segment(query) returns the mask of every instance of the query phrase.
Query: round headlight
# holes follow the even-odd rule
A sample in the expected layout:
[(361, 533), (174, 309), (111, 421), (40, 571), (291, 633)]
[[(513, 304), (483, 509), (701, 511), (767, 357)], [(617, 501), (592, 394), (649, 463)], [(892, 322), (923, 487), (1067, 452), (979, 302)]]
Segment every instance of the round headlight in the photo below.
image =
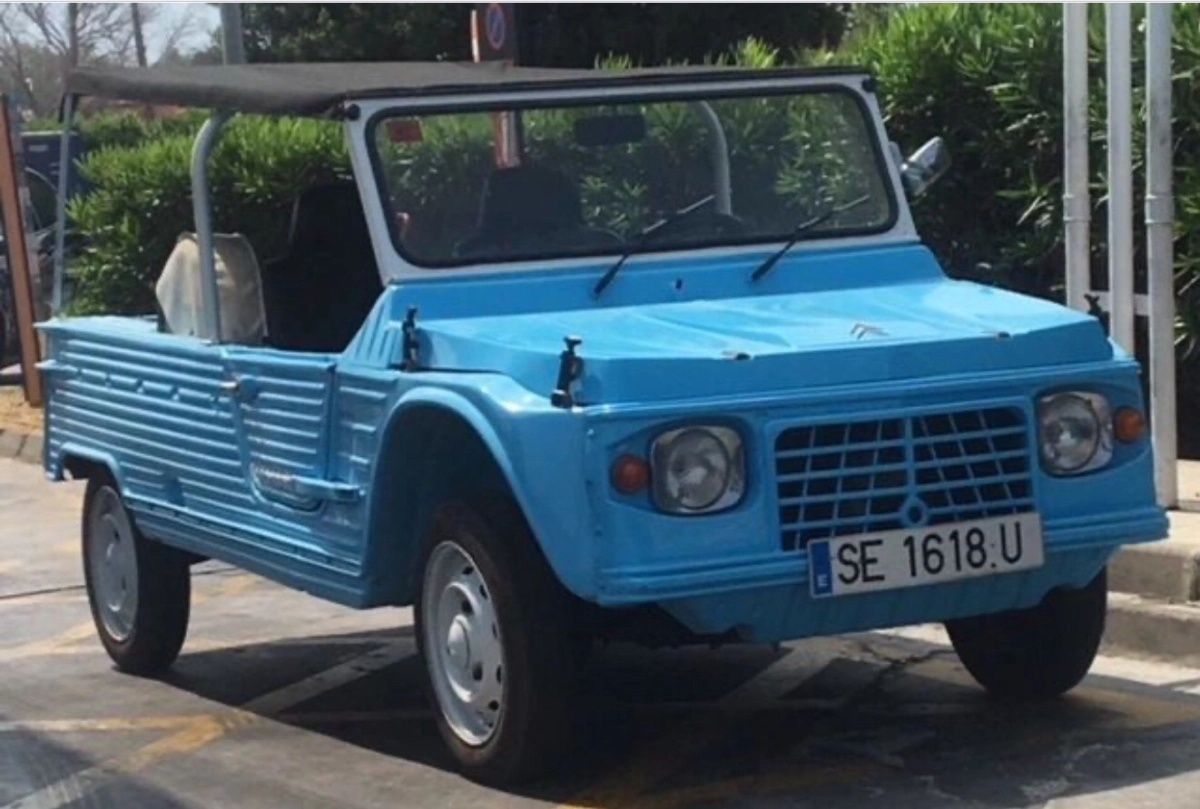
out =
[(701, 512), (723, 507), (741, 495), (742, 464), (740, 440), (734, 431), (724, 428), (689, 428), (667, 433), (655, 440), (652, 455), (652, 473), (655, 499), (660, 508), (674, 512)]
[(1041, 447), (1043, 457), (1054, 471), (1065, 473), (1079, 472), (1092, 463), (1102, 448), (1104, 435), (1104, 423), (1089, 400), (1076, 394), (1059, 394), (1043, 400), (1040, 407)]

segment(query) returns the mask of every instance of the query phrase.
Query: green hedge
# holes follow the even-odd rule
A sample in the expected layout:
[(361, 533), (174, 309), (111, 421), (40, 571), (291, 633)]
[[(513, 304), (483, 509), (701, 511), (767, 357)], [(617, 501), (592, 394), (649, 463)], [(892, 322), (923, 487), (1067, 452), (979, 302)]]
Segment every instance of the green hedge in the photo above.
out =
[[(918, 229), (953, 274), (972, 277), (977, 262), (991, 262), (996, 271), (991, 278), (1008, 287), (1059, 300), (1063, 297), (1064, 257), (1062, 218), (1063, 127), (1061, 6), (1056, 4), (920, 4), (892, 13), (845, 45), (839, 53), (810, 56), (811, 60), (855, 61), (872, 67), (880, 81), (882, 103), (891, 134), (909, 150), (935, 134), (945, 137), (956, 162), (949, 175), (915, 208)], [(1180, 291), (1178, 337), (1185, 356), (1190, 357), (1200, 337), (1200, 122), (1200, 8), (1195, 4), (1176, 4), (1173, 46), (1177, 286)], [(1106, 129), (1103, 7), (1094, 5), (1090, 14), (1090, 148), (1093, 287), (1106, 284)], [(1144, 102), (1144, 8), (1135, 4), (1133, 50), (1135, 262), (1139, 276), (1145, 276), (1141, 204), (1144, 124), (1139, 113)]]
[[(954, 275), (971, 277), (978, 262), (988, 262), (997, 269), (992, 278), (1007, 286), (1051, 298), (1061, 296), (1063, 269), (1062, 231), (1061, 6), (1025, 4), (913, 4), (899, 8), (859, 31), (836, 53), (809, 52), (784, 57), (753, 40), (722, 60), (762, 67), (787, 61), (865, 63), (880, 79), (880, 97), (892, 136), (908, 151), (936, 134), (945, 137), (955, 160), (951, 173), (914, 209), (921, 234)], [(178, 233), (191, 227), (187, 165), (197, 118), (191, 116), (154, 124), (136, 124), (118, 116), (85, 124), (90, 144), (105, 144), (85, 161), (84, 172), (98, 190), (73, 203), (72, 214), (90, 246), (75, 267), (84, 311), (147, 311), (152, 304), (152, 283)], [(247, 231), (262, 256), (278, 249), (292, 196), (305, 184), (348, 170), (337, 125), (315, 122), (248, 120), (235, 123), (218, 148), (213, 174), (218, 227)], [(1181, 296), (1180, 337), (1186, 343), (1200, 334), (1200, 139), (1200, 100), (1195, 79), (1200, 66), (1200, 7), (1176, 5), (1175, 59), (1177, 243)], [(470, 161), (487, 158), (486, 135), (464, 129), (427, 138), (407, 167), (406, 187), (425, 187), (435, 197), (421, 200), (422, 211), (453, 208), (462, 187), (452, 179), (471, 169)], [(1098, 283), (1104, 276), (1104, 177), (1103, 10), (1096, 7), (1092, 19), (1093, 271)], [(635, 177), (618, 187), (585, 183), (584, 195), (594, 206), (609, 198), (643, 193)], [(740, 130), (754, 130), (754, 120), (732, 122), (734, 161), (755, 160), (754, 150), (738, 149)], [(1135, 104), (1141, 104), (1141, 37), (1135, 39)], [(1141, 127), (1135, 135), (1135, 160), (1141, 163)], [(473, 148), (456, 154), (452, 147), (472, 139)], [(639, 223), (611, 223), (623, 230)]]
[[(189, 167), (196, 126), (158, 125), (164, 133), (174, 128), (187, 134), (160, 134), (145, 140), (134, 122), (107, 121), (105, 134), (114, 135), (117, 143), (134, 136), (137, 146), (106, 145), (90, 153), (82, 163), (82, 172), (95, 190), (70, 202), (70, 215), (86, 247), (70, 268), (76, 287), (73, 313), (119, 312), (140, 314), (154, 310), (153, 286), (179, 235), (193, 229)], [(350, 174), (340, 125), (323, 121), (249, 118), (233, 121), (214, 150), (211, 174), (215, 226), (220, 230), (242, 232), (252, 239), (261, 261), (281, 253), (293, 200), (302, 187)]]

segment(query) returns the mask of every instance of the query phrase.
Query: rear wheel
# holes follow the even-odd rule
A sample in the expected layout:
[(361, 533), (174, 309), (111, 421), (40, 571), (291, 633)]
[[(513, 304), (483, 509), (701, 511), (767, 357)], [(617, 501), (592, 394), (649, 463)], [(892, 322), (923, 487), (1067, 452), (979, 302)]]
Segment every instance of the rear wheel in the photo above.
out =
[(1056, 589), (1033, 608), (951, 621), (947, 623), (948, 633), (960, 660), (976, 681), (996, 697), (1014, 700), (1043, 700), (1060, 696), (1083, 681), (1095, 658), (1104, 632), (1107, 603), (1107, 572), (1103, 570), (1082, 589)]
[(89, 478), (84, 504), (82, 539), (85, 581), (93, 619), (102, 644), (118, 668), (131, 674), (150, 675), (162, 672), (174, 662), (182, 646), (188, 625), (190, 605), (190, 572), (186, 557), (173, 549), (145, 538), (134, 524), (115, 483), (107, 473)]
[(448, 503), (438, 510), (423, 553), (421, 593), (416, 606), (417, 635), (427, 670), (427, 686), (441, 735), (466, 776), (486, 784), (511, 784), (540, 776), (556, 764), (570, 738), (578, 664), (573, 605), (536, 546), (520, 512), (511, 499)]

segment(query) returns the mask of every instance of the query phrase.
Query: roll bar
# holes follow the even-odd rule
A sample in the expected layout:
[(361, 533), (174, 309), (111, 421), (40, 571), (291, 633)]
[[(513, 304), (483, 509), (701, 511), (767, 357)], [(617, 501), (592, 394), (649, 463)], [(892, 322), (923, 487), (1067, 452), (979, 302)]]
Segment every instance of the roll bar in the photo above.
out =
[(714, 170), (714, 188), (715, 210), (721, 214), (728, 215), (732, 214), (732, 201), (728, 144), (720, 120), (708, 102), (701, 100), (691, 102), (690, 105), (701, 118), (708, 130), (710, 152)]
[(67, 195), (69, 188), (69, 177), (71, 169), (70, 152), (70, 137), (76, 103), (76, 96), (68, 93), (63, 100), (62, 131), (60, 142), (58, 189), (56, 204), (56, 223), (54, 257), (54, 277), (51, 306), (53, 316), (59, 316), (63, 305), (63, 289), (65, 278), (65, 239)]
[[(191, 183), (193, 202), (193, 214), (200, 256), (202, 305), (210, 334), (215, 342), (221, 342), (221, 321), (219, 287), (215, 269), (208, 164), (214, 147), (225, 124), (232, 115), (226, 111), (217, 111), (212, 114), (199, 131), (193, 147), (191, 162)], [(54, 283), (52, 295), (52, 316), (59, 316), (64, 305), (66, 205), (71, 167), (69, 144), (76, 103), (75, 95), (67, 95), (64, 99), (62, 119), (63, 123), (60, 151), (54, 258)]]
[(221, 320), (219, 290), (215, 267), (208, 167), (209, 159), (225, 123), (230, 119), (232, 113), (225, 111), (215, 111), (206, 121), (199, 133), (193, 147), (191, 163), (191, 179), (194, 217), (200, 260), (202, 284), (202, 304), (212, 340), (221, 343)]

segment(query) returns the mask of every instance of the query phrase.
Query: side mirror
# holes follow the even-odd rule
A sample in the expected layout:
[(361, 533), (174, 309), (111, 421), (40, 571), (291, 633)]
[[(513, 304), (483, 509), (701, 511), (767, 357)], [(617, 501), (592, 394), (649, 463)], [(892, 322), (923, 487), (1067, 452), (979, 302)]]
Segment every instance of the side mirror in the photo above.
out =
[(906, 159), (901, 166), (901, 177), (906, 194), (911, 198), (915, 199), (921, 196), (949, 170), (951, 159), (942, 137), (934, 137)]

